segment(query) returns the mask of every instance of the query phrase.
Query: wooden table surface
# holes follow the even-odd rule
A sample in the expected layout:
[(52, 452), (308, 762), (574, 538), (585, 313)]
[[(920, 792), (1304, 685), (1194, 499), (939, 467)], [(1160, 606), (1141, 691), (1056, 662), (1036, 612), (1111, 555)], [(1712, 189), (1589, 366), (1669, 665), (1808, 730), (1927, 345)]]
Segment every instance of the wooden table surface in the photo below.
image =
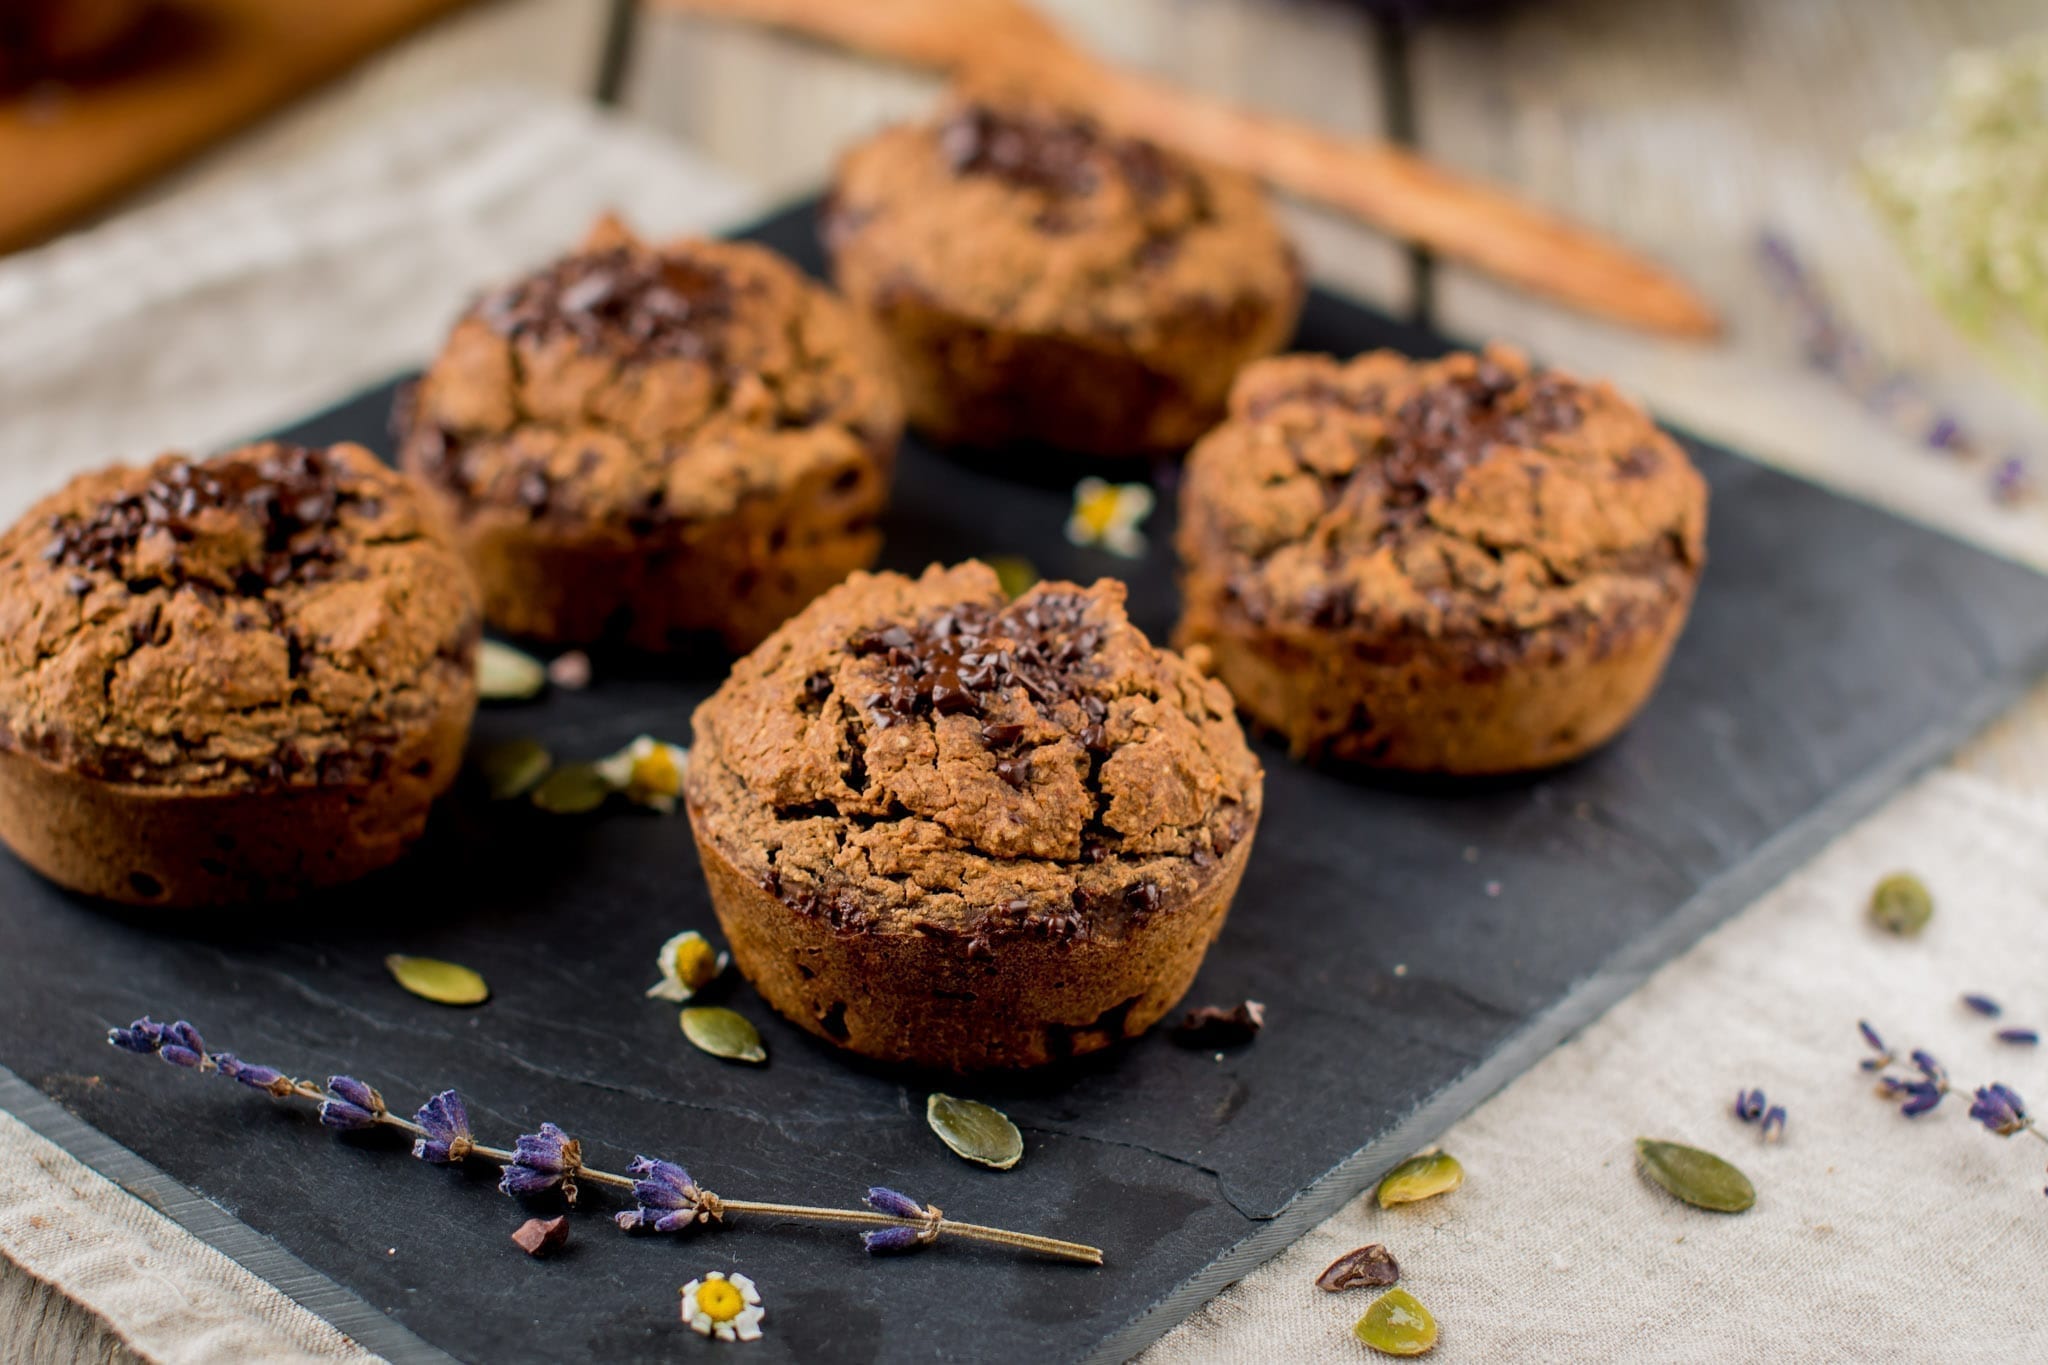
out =
[[(1511, 6), (1497, 19), (1392, 30), (1337, 0), (1039, 0), (1100, 51), (1210, 91), (1342, 129), (1410, 138), (1433, 158), (1495, 179), (1627, 239), (1678, 267), (1724, 311), (1730, 334), (1716, 347), (1656, 341), (1560, 312), (1457, 268), (1442, 268), (1327, 212), (1287, 208), (1317, 277), (1397, 312), (1422, 307), (1451, 334), (1516, 340), (1547, 360), (1616, 379), (1670, 419), (2048, 568), (2048, 511), (1993, 506), (1980, 469), (1958, 467), (1917, 448), (1803, 365), (1793, 323), (1756, 266), (1755, 239), (1766, 227), (1788, 235), (1883, 354), (1923, 375), (1985, 434), (2048, 459), (2048, 420), (2002, 389), (1921, 295), (1848, 180), (1857, 151), (1872, 136), (1923, 116), (1947, 52), (2000, 42), (2043, 23), (2040, 0), (1553, 0)], [(607, 48), (617, 18), (612, 0), (496, 0), (444, 22), (141, 196), (150, 201), (285, 163), (390, 110), (474, 80), (521, 81), (554, 91), (594, 93), (607, 84), (631, 116), (686, 141), (767, 191), (795, 196), (817, 187), (844, 142), (927, 104), (934, 81), (780, 35), (649, 11), (633, 19), (623, 48)], [(92, 1314), (0, 1259), (0, 1358), (55, 1361), (136, 1359)], [(1968, 763), (2048, 766), (2048, 693), (2038, 692), (2001, 732), (2021, 744), (1980, 741)]]

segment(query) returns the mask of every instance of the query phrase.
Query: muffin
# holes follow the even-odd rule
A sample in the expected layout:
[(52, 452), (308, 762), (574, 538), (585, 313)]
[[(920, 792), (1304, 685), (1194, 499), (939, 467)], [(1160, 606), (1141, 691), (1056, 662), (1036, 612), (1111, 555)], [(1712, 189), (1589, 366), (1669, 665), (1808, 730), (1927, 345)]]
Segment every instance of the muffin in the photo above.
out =
[(684, 240), (653, 247), (606, 218), (577, 252), (480, 299), (456, 325), (444, 349), (396, 415), (405, 464), (449, 526), (481, 586), (487, 620), (502, 632), (563, 645), (616, 641), (647, 652), (686, 649), (714, 638), (735, 651), (748, 649), (824, 588), (874, 561), (901, 414), (892, 381), (872, 339), (839, 301), (766, 248), (738, 242)]
[(117, 53), (148, 16), (151, 0), (0, 0), (0, 92), (44, 78), (73, 73)]
[(939, 441), (976, 448), (1038, 442), (1089, 455), (1115, 457), (1179, 453), (1218, 420), (1237, 369), (1280, 348), (1292, 334), (1304, 295), (1300, 265), (1254, 180), (1107, 129), (1086, 115), (1026, 95), (962, 91), (930, 123), (887, 129), (845, 157), (821, 224), (837, 281), (852, 303), (872, 317), (890, 347), (912, 424)]
[(1185, 609), (1175, 642), (1205, 655), (1250, 718), (1287, 738), (1295, 754), (1419, 772), (1481, 774), (1540, 768), (1582, 755), (1612, 737), (1647, 700), (1684, 625), (1703, 561), (1707, 488), (1681, 449), (1611, 387), (1532, 367), (1518, 352), (1499, 346), (1424, 362), (1381, 351), (1345, 363), (1319, 356), (1286, 357), (1249, 368), (1232, 391), (1230, 418), (1191, 454), (1177, 535)]
[(459, 560), (403, 479), (357, 445), (317, 449), (266, 443), (199, 462), (179, 454), (81, 476), (35, 507), (0, 539), (0, 839), (46, 877), (91, 895), (143, 905), (192, 906), (275, 900), (353, 879), (392, 862), (421, 833), (431, 804), (456, 776), (476, 701), (477, 599)]
[(1093, 1051), (1147, 1029), (1184, 993), (1222, 923), (1245, 866), (1262, 804), (1262, 771), (1246, 745), (1224, 689), (1152, 643), (1126, 619), (1122, 583), (1041, 584), (1009, 604), (988, 566), (973, 562), (918, 577), (859, 574), (823, 596), (737, 665), (728, 681), (697, 712), (685, 797), (714, 905), (737, 964), (774, 1008), (813, 1033), (872, 1059), (959, 1071), (1032, 1066)]

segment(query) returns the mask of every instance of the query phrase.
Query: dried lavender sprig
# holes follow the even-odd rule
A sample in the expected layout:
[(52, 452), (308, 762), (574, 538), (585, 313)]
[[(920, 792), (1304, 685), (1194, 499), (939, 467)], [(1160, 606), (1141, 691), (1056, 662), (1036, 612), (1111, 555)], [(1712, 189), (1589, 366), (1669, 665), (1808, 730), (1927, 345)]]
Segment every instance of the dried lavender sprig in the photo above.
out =
[[(574, 1205), (578, 1180), (631, 1190), (643, 1201), (636, 1214), (648, 1212), (645, 1185), (668, 1185), (673, 1179), (696, 1189), (682, 1168), (640, 1156), (633, 1164), (641, 1179), (584, 1166), (579, 1143), (551, 1123), (542, 1123), (540, 1133), (521, 1135), (514, 1151), (475, 1142), (461, 1097), (450, 1089), (433, 1096), (411, 1120), (390, 1112), (378, 1091), (351, 1076), (330, 1076), (325, 1088), (241, 1061), (230, 1053), (208, 1053), (195, 1028), (183, 1020), (164, 1026), (143, 1017), (126, 1028), (109, 1030), (109, 1044), (189, 1069), (218, 1071), (281, 1099), (298, 1099), (319, 1105), (322, 1123), (341, 1131), (388, 1126), (415, 1135), (414, 1155), (433, 1164), (452, 1164), (470, 1158), (498, 1161), (505, 1167), (500, 1189), (515, 1196), (560, 1187), (567, 1203)], [(722, 1221), (723, 1212), (748, 1213), (818, 1222), (907, 1229), (916, 1234), (901, 1250), (935, 1241), (942, 1234), (1042, 1253), (1083, 1264), (1102, 1265), (1103, 1251), (1090, 1245), (944, 1218), (939, 1210), (877, 1187), (868, 1192), (873, 1209), (841, 1209), (722, 1198), (698, 1189), (695, 1196), (716, 1215), (696, 1222)], [(920, 1211), (914, 1216), (890, 1211), (893, 1201), (876, 1196), (888, 1196)], [(638, 1217), (630, 1224), (620, 1215), (620, 1226), (640, 1227)]]
[[(1769, 281), (1791, 305), (1809, 364), (1835, 380), (1868, 410), (1931, 450), (1949, 458), (1974, 459), (1987, 454), (1990, 448), (1974, 437), (1957, 417), (1940, 409), (1919, 379), (1904, 369), (1885, 364), (1839, 314), (1830, 296), (1785, 237), (1766, 231), (1758, 240), (1759, 256)], [(2010, 452), (1999, 457), (1988, 482), (1992, 499), (2007, 506), (2029, 499), (2039, 488), (2030, 462), (2022, 453)]]

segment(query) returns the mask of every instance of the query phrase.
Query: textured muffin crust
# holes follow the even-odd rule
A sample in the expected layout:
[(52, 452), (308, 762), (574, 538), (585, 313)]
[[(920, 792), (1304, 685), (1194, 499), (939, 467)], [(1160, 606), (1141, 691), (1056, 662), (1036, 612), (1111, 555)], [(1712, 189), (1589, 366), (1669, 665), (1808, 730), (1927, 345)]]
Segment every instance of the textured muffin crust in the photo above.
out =
[(886, 130), (845, 157), (823, 223), (841, 289), (875, 318), (892, 347), (913, 424), (945, 440), (979, 446), (1038, 440), (1104, 456), (1181, 450), (1217, 419), (1237, 368), (1280, 347), (1291, 333), (1304, 294), (1300, 266), (1254, 181), (1106, 129), (1087, 116), (1014, 91), (957, 92), (932, 122)]
[(1042, 584), (1007, 606), (992, 570), (972, 562), (911, 578), (861, 574), (825, 595), (744, 660), (698, 713), (686, 796), (716, 905), (739, 965), (778, 1009), (812, 1030), (871, 1057), (958, 1069), (1039, 1064), (1142, 1032), (1180, 997), (1222, 921), (1259, 817), (1262, 778), (1221, 687), (1149, 642), (1124, 616), (1122, 584)]
[(1246, 713), (1289, 738), (1296, 752), (1417, 770), (1488, 772), (1543, 766), (1583, 753), (1611, 736), (1646, 699), (1683, 624), (1703, 558), (1707, 490), (1681, 449), (1612, 388), (1533, 368), (1518, 352), (1500, 347), (1424, 362), (1381, 351), (1344, 363), (1320, 356), (1288, 356), (1250, 368), (1233, 389), (1230, 420), (1202, 442), (1190, 459), (1178, 533), (1185, 610), (1176, 642), (1205, 649)]
[(189, 903), (291, 894), (387, 863), (419, 831), (431, 800), (454, 779), (475, 700), (473, 663), (480, 613), (465, 569), (403, 479), (356, 445), (314, 449), (270, 443), (199, 461), (168, 454), (148, 466), (86, 474), (35, 507), (0, 539), (0, 833), (30, 862), (67, 885), (127, 900)]
[(488, 619), (506, 632), (565, 643), (618, 638), (650, 651), (682, 647), (709, 631), (734, 648), (749, 647), (824, 587), (873, 560), (902, 413), (874, 342), (838, 300), (768, 250), (745, 243), (697, 240), (647, 245), (614, 220), (601, 221), (578, 252), (483, 297), (456, 325), (443, 351), (397, 416), (405, 464), (450, 523), (483, 588)]

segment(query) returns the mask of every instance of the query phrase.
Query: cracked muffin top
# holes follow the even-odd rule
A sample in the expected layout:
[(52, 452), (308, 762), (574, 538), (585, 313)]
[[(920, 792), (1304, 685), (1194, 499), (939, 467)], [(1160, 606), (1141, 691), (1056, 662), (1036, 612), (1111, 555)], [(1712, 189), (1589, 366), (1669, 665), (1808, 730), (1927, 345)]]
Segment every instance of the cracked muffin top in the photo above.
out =
[(900, 402), (872, 340), (838, 299), (767, 248), (740, 242), (688, 239), (652, 246), (609, 217), (599, 222), (577, 252), (481, 297), (461, 319), (398, 417), (408, 468), (470, 504), (503, 508), (537, 519), (558, 515), (645, 531), (660, 522), (702, 520), (726, 514), (751, 493), (784, 489), (825, 467), (861, 458), (887, 466), (901, 429)]
[(1041, 584), (1009, 603), (988, 566), (972, 562), (909, 577), (860, 573), (818, 599), (735, 667), (730, 679), (696, 713), (688, 798), (700, 835), (797, 913), (825, 915), (842, 927), (955, 932), (982, 946), (1006, 933), (1115, 936), (1120, 923), (1178, 905), (1251, 833), (1260, 809), (1262, 772), (1241, 734), (1228, 693), (1172, 652), (1153, 646), (1126, 618), (1122, 583)]
[(1343, 363), (1324, 356), (1288, 356), (1250, 366), (1232, 389), (1230, 417), (1190, 455), (1178, 544), (1188, 573), (1219, 573), (1237, 606), (1255, 622), (1438, 635), (1501, 636), (1663, 604), (1686, 593), (1703, 560), (1707, 492), (1703, 481), (1679, 446), (1614, 389), (1534, 367), (1511, 347), (1421, 361), (1383, 350)]
[(824, 235), (843, 277), (865, 272), (878, 292), (909, 287), (957, 312), (1024, 332), (1118, 334), (1143, 347), (1193, 308), (1228, 314), (1236, 304), (1291, 298), (1301, 289), (1301, 268), (1255, 180), (1106, 128), (1089, 116), (1019, 91), (955, 91), (933, 121), (887, 129), (845, 156), (824, 216)]
[(225, 791), (375, 778), (412, 731), (474, 698), (473, 659), (480, 621), (473, 587), (455, 551), (430, 526), (406, 481), (357, 445), (317, 449), (267, 442), (204, 460), (169, 454), (144, 467), (118, 467), (81, 476), (33, 508), (0, 539), (0, 745), (111, 782)]

